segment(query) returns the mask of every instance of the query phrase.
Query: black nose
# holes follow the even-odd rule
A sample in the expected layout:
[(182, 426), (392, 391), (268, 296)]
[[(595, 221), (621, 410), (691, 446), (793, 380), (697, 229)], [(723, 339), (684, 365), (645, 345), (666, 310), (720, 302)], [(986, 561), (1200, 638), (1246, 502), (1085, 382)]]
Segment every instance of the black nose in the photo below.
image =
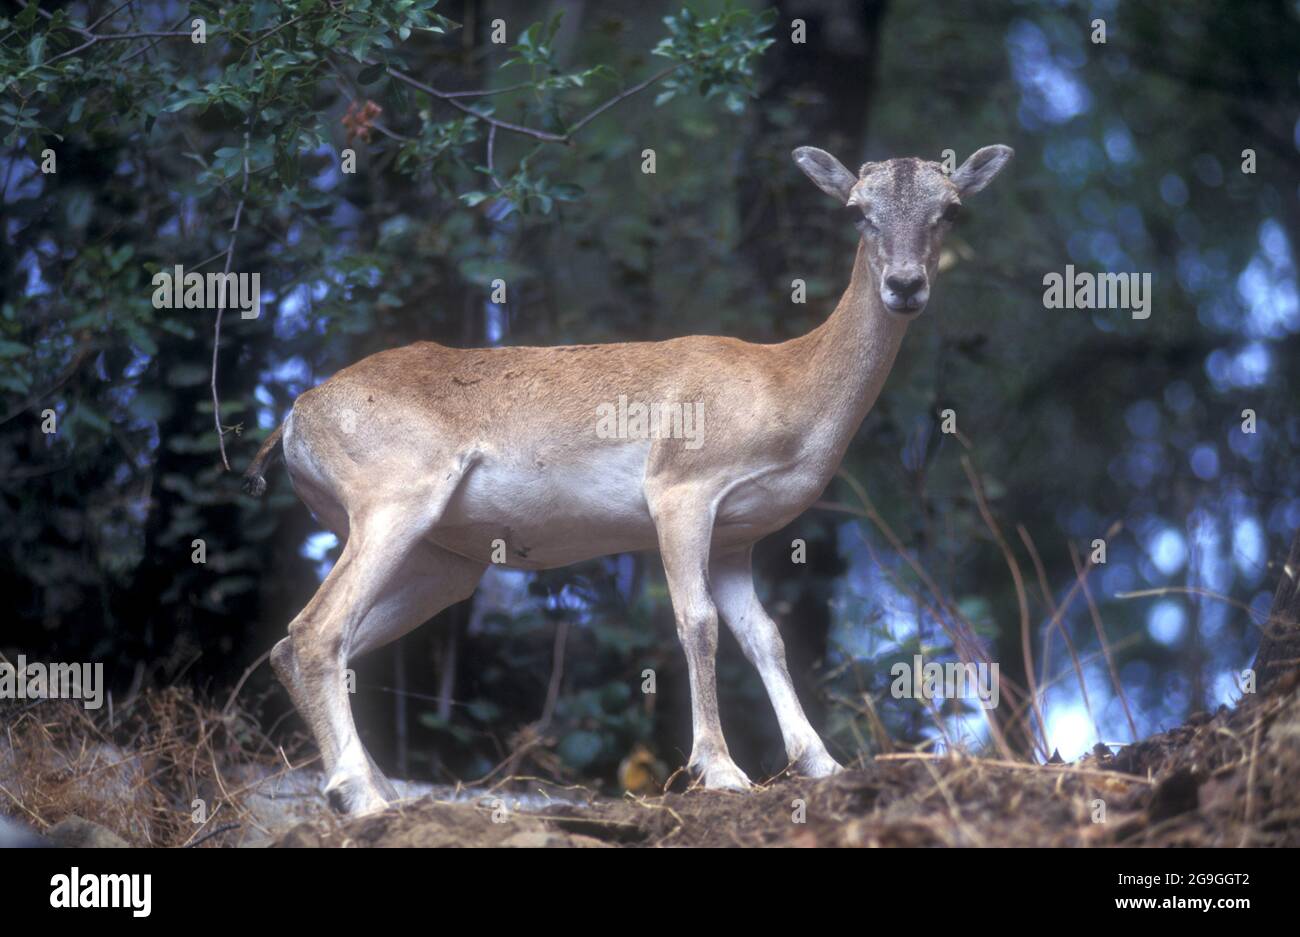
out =
[(886, 277), (885, 284), (889, 289), (901, 298), (909, 298), (919, 292), (926, 282), (923, 275), (907, 277), (892, 275)]

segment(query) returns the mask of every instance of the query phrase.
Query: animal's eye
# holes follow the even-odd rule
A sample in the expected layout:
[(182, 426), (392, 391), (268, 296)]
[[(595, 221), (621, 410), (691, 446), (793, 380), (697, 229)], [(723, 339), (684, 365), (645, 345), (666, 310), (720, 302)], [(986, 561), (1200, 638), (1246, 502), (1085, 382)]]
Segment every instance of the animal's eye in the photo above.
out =
[(942, 214), (943, 220), (951, 222), (956, 220), (961, 211), (961, 204), (954, 202), (947, 205)]
[(861, 212), (861, 209), (855, 209), (853, 220), (855, 225), (860, 230), (875, 231), (879, 228), (872, 219)]

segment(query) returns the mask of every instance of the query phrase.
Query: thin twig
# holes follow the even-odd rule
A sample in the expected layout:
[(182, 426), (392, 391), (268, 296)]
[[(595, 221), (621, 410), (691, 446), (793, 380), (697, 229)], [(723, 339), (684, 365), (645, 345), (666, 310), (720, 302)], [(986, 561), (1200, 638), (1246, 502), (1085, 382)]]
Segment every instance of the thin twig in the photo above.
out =
[[(214, 342), (210, 382), (214, 411), (214, 422), (218, 437), (221, 458), (226, 471), (231, 470), (224, 443), (224, 429), (221, 422), (220, 404), (218, 390), (218, 359), (225, 297), (222, 296), (216, 312), (214, 328)], [(226, 258), (223, 278), (230, 273), (235, 245), (245, 203), (249, 180), (249, 166), (248, 149), (253, 118), (250, 114), (249, 126), (244, 135), (243, 180), (241, 195), (237, 204), (226, 253)]]
[[(159, 41), (155, 40), (142, 46), (119, 60), (118, 65), (124, 65), (140, 55), (146, 54), (159, 46)], [(175, 22), (171, 28), (173, 30), (182, 25), (188, 17), (188, 13)]]
[(1101, 650), (1105, 658), (1112, 684), (1124, 710), (1130, 730), (1132, 742), (1138, 741), (1138, 730), (1121, 681), (1116, 663), (1109, 644), (1097, 606), (1087, 582), (1087, 571), (1091, 566), (1084, 567), (1072, 543), (1070, 553), (1076, 570), (1076, 574), (1092, 619)]
[(63, 369), (53, 384), (40, 393), (31, 396), (25, 401), (13, 407), (0, 417), (0, 424), (6, 423), (42, 400), (56, 392), (73, 377), (83, 364), (93, 356), (93, 352), (97, 350), (97, 345), (84, 338), (74, 351), (73, 355), (69, 362)]
[[(950, 792), (949, 787), (934, 766), (931, 759), (923, 759), (922, 765), (930, 775), (935, 787), (944, 799), (956, 828), (963, 831), (967, 837), (971, 841), (978, 847), (983, 847), (987, 844), (976, 829), (965, 821), (961, 815), (960, 807)], [(928, 794), (919, 798), (917, 802), (922, 803), (928, 798)]]
[(1255, 779), (1259, 747), (1262, 731), (1262, 720), (1258, 720), (1254, 729), (1246, 783), (1246, 800), (1244, 816), (1244, 825), (1240, 846), (1245, 848), (1249, 843), (1251, 832), (1250, 825), (1253, 819)]
[(982, 485), (968, 457), (963, 454), (961, 462), (975, 495), (978, 510), (993, 536), (1006, 561), (1012, 577), (1019, 608), (1022, 651), (1027, 682), (1033, 711), (1042, 734), (1041, 743), (1045, 751), (1047, 744), (1047, 730), (1038, 695), (1037, 682), (1033, 669), (1033, 661), (1028, 604), (1023, 577), (1018, 563), (990, 510)]
[(300, 14), (281, 24), (275, 27), (270, 28), (251, 40), (245, 38), (242, 34), (234, 33), (235, 37), (246, 44), (246, 51), (273, 35), (303, 19), (304, 15)]
[(563, 673), (564, 654), (569, 626), (568, 618), (564, 618), (558, 624), (554, 640), (552, 669), (545, 701), (542, 713), (536, 727), (539, 733), (543, 732), (550, 724), (558, 698), (560, 685)]
[[(554, 133), (503, 120), (476, 110), (460, 102), (459, 97), (470, 96), (464, 93), (447, 92), (420, 81), (396, 68), (384, 66), (387, 75), (434, 98), (444, 101), (467, 115), (483, 121), (491, 127), (530, 137), (543, 142), (571, 144), (574, 136), (591, 121), (624, 100), (649, 87), (685, 64), (678, 62), (661, 70), (648, 78), (628, 88), (599, 105), (571, 125), (565, 133)], [(359, 59), (362, 64), (372, 66), (380, 64), (367, 59)], [(481, 92), (472, 92), (477, 96)]]
[[(1131, 647), (1139, 643), (1142, 638), (1142, 634), (1132, 634), (1108, 646), (1111, 650)], [(1066, 679), (1066, 673), (1045, 679), (1039, 688), (1044, 692)], [(1098, 650), (1080, 658), (1082, 664), (1089, 664), (1098, 659), (1104, 659), (1106, 651)]]
[(1259, 615), (1258, 611), (1252, 607), (1228, 596), (1201, 587), (1184, 587), (1170, 586), (1119, 593), (1115, 593), (1115, 598), (1122, 599), (1131, 599), (1145, 597), (1152, 597), (1170, 594), (1194, 594), (1216, 599), (1224, 602), (1246, 612), (1252, 616)]
[(146, 38), (152, 39), (171, 38), (190, 38), (191, 33), (182, 31), (178, 32), (168, 31), (146, 31), (111, 34), (101, 34), (95, 33), (88, 29), (68, 24), (68, 28), (84, 36), (89, 37), (87, 41), (81, 45), (64, 51), (41, 63), (39, 67), (47, 67), (65, 58), (88, 49), (102, 41), (115, 41), (132, 40)]
[(507, 93), (533, 87), (528, 81), (517, 84), (495, 89), (463, 90), (464, 91), (442, 92), (446, 98), (467, 98), (488, 96)]
[(252, 673), (268, 659), (274, 648), (270, 648), (247, 667), (233, 688), (222, 711), (223, 715), (229, 714), (233, 708), (236, 700), (245, 683)]
[(216, 828), (203, 836), (192, 842), (187, 844), (185, 848), (194, 848), (206, 841), (225, 832), (239, 828), (241, 824), (236, 822), (232, 822)]
[[(1084, 675), (1077, 651), (1067, 629), (1062, 624), (1060, 631), (1067, 647), (1081, 692), (1082, 700), (1088, 719), (1093, 725), (1096, 736), (1099, 741), (1104, 737), (1092, 709)], [(1046, 571), (1032, 538), (1024, 525), (1017, 523), (1017, 530), (1031, 557), (1050, 617), (1054, 615), (1056, 607), (1046, 580)], [(1041, 692), (1046, 700), (1046, 692), (1041, 690), (1041, 685), (1046, 679), (1046, 675), (1049, 664), (1050, 638), (1052, 633), (1049, 629), (1044, 636), (1044, 644), (1041, 652), (1042, 660), (1039, 679)]]
[(130, 4), (133, 0), (126, 0), (84, 28), (88, 32), (92, 32), (101, 24), (112, 17), (118, 12)]
[[(987, 657), (975, 636), (973, 627), (969, 621), (946, 597), (932, 577), (906, 549), (897, 535), (874, 506), (862, 485), (842, 468), (837, 474), (847, 482), (862, 505), (862, 508), (830, 502), (818, 502), (814, 506), (868, 518), (881, 532), (887, 541), (934, 597), (938, 604), (952, 619), (947, 621), (943, 616), (934, 615), (936, 621), (952, 641), (955, 650), (963, 662), (989, 662)], [(997, 746), (1009, 758), (1012, 754), (998, 723), (984, 709), (986, 722)], [(959, 624), (965, 628), (965, 633), (955, 626)], [(1000, 677), (1004, 684), (1009, 681)]]
[(571, 126), (566, 136), (571, 137), (580, 131), (584, 126), (609, 109), (629, 97), (656, 83), (682, 66), (685, 63), (678, 62), (663, 69), (641, 82), (629, 88), (598, 106)]
[[(1047, 578), (1046, 570), (1032, 537), (1026, 527), (1021, 523), (1017, 523), (1017, 530), (1031, 558), (1049, 618), (1056, 613), (1056, 605)], [(1051, 631), (1044, 631), (1043, 644), (1040, 659), (1039, 682), (1045, 682), (1050, 662)]]
[(489, 177), (498, 189), (505, 188), (495, 175), (494, 158), (495, 137), (497, 129), (495, 125), (491, 125), (489, 130), (486, 148), (486, 154), (487, 168)]

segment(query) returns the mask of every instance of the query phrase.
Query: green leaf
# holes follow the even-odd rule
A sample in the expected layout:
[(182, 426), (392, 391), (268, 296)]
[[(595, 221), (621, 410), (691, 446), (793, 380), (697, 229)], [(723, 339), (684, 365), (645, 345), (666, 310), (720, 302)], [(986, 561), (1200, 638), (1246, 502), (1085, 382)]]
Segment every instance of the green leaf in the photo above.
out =
[(358, 83), (362, 85), (369, 85), (381, 79), (386, 73), (386, 66), (382, 63), (377, 63), (366, 68), (361, 71), (357, 78)]
[(109, 421), (85, 403), (79, 403), (69, 415), (67, 423), (83, 423), (105, 433), (110, 432), (111, 428)]
[(124, 266), (134, 254), (134, 246), (130, 244), (126, 244), (109, 254), (107, 259), (111, 270), (115, 273), (120, 272)]
[(156, 356), (158, 352), (158, 346), (148, 332), (136, 323), (131, 322), (123, 324), (123, 330), (137, 349), (150, 357)]
[(19, 14), (14, 18), (14, 25), (17, 30), (25, 30), (29, 28), (34, 24), (39, 12), (39, 4), (32, 2), (27, 4)]
[(186, 108), (197, 104), (206, 103), (209, 99), (206, 94), (195, 94), (191, 93), (172, 100), (163, 107), (163, 112), (174, 113), (180, 111)]

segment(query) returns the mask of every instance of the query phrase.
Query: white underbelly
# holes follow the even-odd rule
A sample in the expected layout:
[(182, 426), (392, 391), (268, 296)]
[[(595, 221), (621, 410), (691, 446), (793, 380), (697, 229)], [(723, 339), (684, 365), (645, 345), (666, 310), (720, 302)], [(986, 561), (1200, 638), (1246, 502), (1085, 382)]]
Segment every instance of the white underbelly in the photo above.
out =
[[(581, 461), (549, 464), (544, 457), (524, 462), (518, 454), (486, 458), (470, 470), (429, 538), (440, 546), (475, 559), (523, 569), (553, 568), (601, 556), (658, 549), (658, 537), (643, 490), (649, 443), (627, 443), (591, 449)], [(787, 525), (810, 505), (825, 487), (826, 478), (810, 465), (740, 467), (717, 501), (713, 539), (716, 546), (748, 544)]]
[(656, 548), (657, 538), (644, 493), (644, 475), (649, 443), (631, 442), (593, 447), (581, 460), (552, 464), (545, 458), (515, 455), (486, 458), (471, 469), (446, 508), (430, 539), (461, 554), (491, 562), (504, 551), (507, 565), (522, 568), (552, 568), (599, 556)]

